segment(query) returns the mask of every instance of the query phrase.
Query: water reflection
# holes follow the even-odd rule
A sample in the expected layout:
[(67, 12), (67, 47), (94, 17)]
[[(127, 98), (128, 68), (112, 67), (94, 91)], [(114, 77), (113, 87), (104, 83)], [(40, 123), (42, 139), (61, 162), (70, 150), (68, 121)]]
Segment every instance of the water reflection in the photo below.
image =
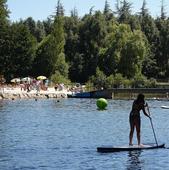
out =
[(130, 151), (128, 154), (127, 166), (127, 170), (135, 170), (133, 169), (141, 170), (142, 168), (142, 163), (144, 163), (140, 161), (141, 151), (137, 150), (139, 151)]
[(2, 110), (4, 103), (3, 105), (3, 100), (0, 100), (0, 110)]

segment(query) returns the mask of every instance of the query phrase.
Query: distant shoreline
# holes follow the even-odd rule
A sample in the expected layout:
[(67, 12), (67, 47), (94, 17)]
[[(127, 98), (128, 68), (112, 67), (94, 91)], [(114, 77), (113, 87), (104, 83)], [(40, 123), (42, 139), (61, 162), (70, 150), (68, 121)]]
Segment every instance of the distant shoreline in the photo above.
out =
[(1, 88), (0, 91), (0, 99), (7, 99), (11, 100), (20, 99), (32, 99), (49, 98), (67, 98), (67, 94), (69, 94), (72, 92), (69, 92), (66, 90), (57, 91), (53, 88), (48, 88), (48, 90), (44, 91), (45, 90), (40, 90), (38, 93), (36, 90), (32, 90), (29, 92), (25, 91), (21, 91), (21, 89), (19, 88), (15, 88), (11, 87), (13, 88)]

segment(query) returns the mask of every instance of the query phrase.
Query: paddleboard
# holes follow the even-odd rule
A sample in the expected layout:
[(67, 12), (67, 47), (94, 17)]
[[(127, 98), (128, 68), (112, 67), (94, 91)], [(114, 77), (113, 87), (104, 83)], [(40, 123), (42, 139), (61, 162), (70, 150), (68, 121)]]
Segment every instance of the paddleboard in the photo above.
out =
[(160, 107), (164, 109), (169, 109), (169, 106), (167, 106), (163, 105), (163, 106)]
[(151, 149), (164, 148), (165, 146), (165, 144), (155, 145), (157, 144), (145, 144), (141, 146), (137, 145), (135, 145), (129, 146), (130, 145), (120, 146), (109, 146), (97, 147), (97, 152), (106, 153), (115, 152), (126, 151), (141, 150)]

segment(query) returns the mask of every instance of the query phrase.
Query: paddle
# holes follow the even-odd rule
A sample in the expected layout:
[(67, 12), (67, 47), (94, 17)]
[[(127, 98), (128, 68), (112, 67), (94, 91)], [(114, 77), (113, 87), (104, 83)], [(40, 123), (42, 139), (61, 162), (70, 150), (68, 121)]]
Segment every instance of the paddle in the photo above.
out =
[[(153, 125), (152, 119), (153, 118), (149, 117), (151, 124), (151, 125), (153, 132), (155, 141), (157, 146), (158, 146), (157, 137), (156, 139), (155, 131)], [(147, 104), (147, 109), (150, 117), (150, 111), (148, 106)]]

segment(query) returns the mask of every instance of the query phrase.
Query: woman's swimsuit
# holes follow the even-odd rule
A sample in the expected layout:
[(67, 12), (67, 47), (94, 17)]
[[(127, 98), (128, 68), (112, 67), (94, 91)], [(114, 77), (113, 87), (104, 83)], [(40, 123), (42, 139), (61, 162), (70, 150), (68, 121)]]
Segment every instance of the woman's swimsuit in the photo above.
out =
[(138, 124), (140, 126), (141, 121), (140, 116), (140, 109), (141, 111), (144, 107), (144, 103), (141, 103), (137, 104), (135, 100), (133, 103), (132, 110), (131, 109), (129, 120), (130, 118), (130, 124), (133, 125)]

